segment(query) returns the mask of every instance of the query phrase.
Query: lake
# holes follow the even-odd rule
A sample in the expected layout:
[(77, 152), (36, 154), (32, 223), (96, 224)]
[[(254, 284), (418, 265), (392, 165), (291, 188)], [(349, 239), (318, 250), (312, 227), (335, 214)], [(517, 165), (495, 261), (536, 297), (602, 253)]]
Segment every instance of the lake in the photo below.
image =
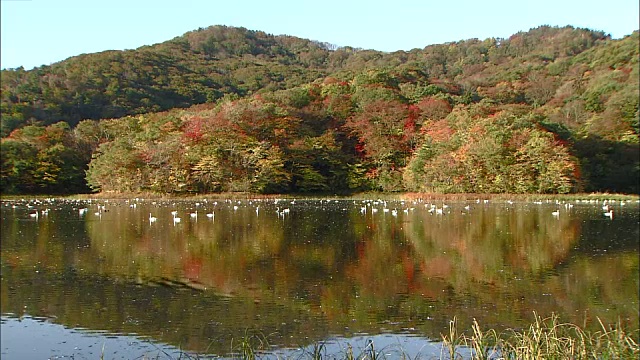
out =
[[(561, 320), (597, 330), (603, 324), (621, 323), (630, 329), (639, 329), (639, 202), (585, 200), (532, 202), (497, 200), (448, 201), (423, 199), (403, 200), (359, 199), (225, 199), (165, 200), (157, 199), (95, 200), (41, 199), (1, 201), (1, 354), (3, 359), (40, 358), (179, 358), (181, 353), (202, 357), (233, 356), (245, 342), (263, 345), (270, 353), (293, 357), (310, 351), (320, 343), (331, 353), (344, 353), (350, 346), (357, 355), (372, 341), (378, 349), (396, 349), (412, 357), (439, 356), (441, 335), (448, 332), (449, 322), (456, 316), (460, 328), (469, 329), (474, 318), (483, 327), (501, 330), (527, 327), (537, 314), (544, 317), (557, 314)], [(613, 216), (603, 214), (613, 208)]]

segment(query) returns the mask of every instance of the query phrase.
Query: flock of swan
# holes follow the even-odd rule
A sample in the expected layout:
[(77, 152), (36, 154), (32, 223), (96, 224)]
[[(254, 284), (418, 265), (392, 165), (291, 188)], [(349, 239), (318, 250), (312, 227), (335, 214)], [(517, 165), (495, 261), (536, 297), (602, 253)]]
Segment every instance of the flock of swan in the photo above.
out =
[[(198, 221), (199, 215), (204, 213), (208, 220), (215, 221), (215, 211), (220, 211), (225, 207), (229, 210), (235, 212), (250, 206), (255, 212), (256, 216), (260, 215), (262, 204), (264, 210), (267, 206), (275, 207), (275, 214), (280, 218), (284, 218), (291, 213), (291, 209), (297, 207), (296, 199), (284, 199), (210, 200), (206, 199), (190, 201), (150, 200), (138, 198), (121, 201), (115, 200), (83, 200), (47, 198), (39, 199), (3, 200), (3, 208), (10, 207), (15, 208), (23, 206), (28, 209), (29, 217), (36, 220), (48, 216), (50, 210), (55, 208), (63, 203), (71, 204), (77, 210), (80, 217), (84, 217), (92, 213), (101, 219), (103, 214), (109, 211), (110, 207), (127, 205), (132, 209), (136, 210), (139, 204), (148, 203), (153, 208), (173, 207), (171, 222), (176, 226), (184, 220), (181, 216), (187, 216), (192, 221)], [(401, 213), (408, 214), (421, 206), (430, 214), (443, 216), (451, 213), (451, 205), (463, 214), (471, 213), (475, 207), (490, 203), (504, 203), (507, 207), (517, 203), (511, 200), (480, 200), (466, 201), (460, 206), (459, 202), (449, 205), (443, 201), (433, 202), (421, 199), (411, 200), (388, 200), (377, 199), (357, 200), (335, 199), (318, 199), (314, 200), (302, 200), (298, 203), (319, 207), (338, 206), (343, 210), (348, 210), (349, 206), (358, 207), (361, 214), (375, 214), (380, 212), (396, 217)], [(551, 204), (554, 208), (551, 212), (551, 217), (558, 218), (564, 213), (570, 212), (576, 204), (581, 204), (601, 207), (603, 216), (609, 219), (614, 219), (614, 207), (622, 207), (634, 200), (607, 200), (585, 199), (583, 200), (564, 201), (556, 200), (536, 201), (525, 203), (534, 205)], [(158, 222), (158, 215), (149, 211), (148, 220), (150, 224)], [(181, 215), (178, 206), (189, 204), (189, 210), (183, 210)]]

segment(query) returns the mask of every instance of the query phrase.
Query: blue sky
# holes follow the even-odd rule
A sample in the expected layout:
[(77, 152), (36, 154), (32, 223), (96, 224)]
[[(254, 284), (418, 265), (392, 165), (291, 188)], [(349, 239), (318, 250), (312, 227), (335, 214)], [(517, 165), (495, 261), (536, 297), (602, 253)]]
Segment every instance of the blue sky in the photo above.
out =
[(408, 50), (446, 42), (473, 38), (504, 37), (542, 25), (583, 27), (604, 31), (616, 38), (620, 38), (639, 28), (639, 0), (545, 0), (529, 1), (495, 0), (454, 1), (448, 0), (390, 0), (386, 1), (368, 0), (261, 0), (178, 0), (174, 1), (124, 0), (0, 0), (1, 10), (0, 68), (12, 68), (23, 66), (27, 69), (60, 61), (78, 54), (112, 50), (130, 49), (165, 41), (195, 29), (212, 25), (240, 26), (253, 30), (261, 30), (274, 35), (286, 34), (333, 44), (385, 51)]

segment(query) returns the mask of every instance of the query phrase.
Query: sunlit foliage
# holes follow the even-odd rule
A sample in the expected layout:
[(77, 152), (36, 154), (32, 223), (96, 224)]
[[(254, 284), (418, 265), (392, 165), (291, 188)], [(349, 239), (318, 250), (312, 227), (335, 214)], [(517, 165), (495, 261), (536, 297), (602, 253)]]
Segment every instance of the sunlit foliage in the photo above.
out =
[(638, 192), (639, 97), (638, 32), (616, 41), (599, 31), (543, 26), (502, 39), (468, 40), (391, 53), (333, 46), (288, 36), (274, 36), (241, 28), (217, 26), (188, 33), (167, 42), (130, 51), (115, 51), (84, 55), (32, 70), (14, 69), (2, 70), (2, 191), (10, 193), (101, 191), (150, 191), (164, 193), (187, 193), (224, 191), (345, 193), (368, 190), (397, 191), (560, 193), (575, 191)]

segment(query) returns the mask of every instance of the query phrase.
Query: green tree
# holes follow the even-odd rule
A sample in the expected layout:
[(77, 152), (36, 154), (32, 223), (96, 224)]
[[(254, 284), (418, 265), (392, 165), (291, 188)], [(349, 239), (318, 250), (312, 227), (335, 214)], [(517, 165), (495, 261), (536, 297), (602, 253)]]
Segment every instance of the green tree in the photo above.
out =
[(111, 192), (135, 192), (143, 189), (144, 183), (142, 173), (142, 160), (134, 150), (134, 148), (128, 139), (119, 138), (113, 141), (101, 144), (96, 151), (87, 171), (87, 183), (94, 191)]
[(575, 161), (564, 146), (560, 146), (556, 144), (552, 134), (533, 129), (527, 142), (517, 150), (516, 154), (515, 173), (518, 179), (517, 186), (517, 192), (540, 193), (567, 193), (573, 190), (577, 183), (577, 179), (575, 175), (577, 172), (577, 166)]

